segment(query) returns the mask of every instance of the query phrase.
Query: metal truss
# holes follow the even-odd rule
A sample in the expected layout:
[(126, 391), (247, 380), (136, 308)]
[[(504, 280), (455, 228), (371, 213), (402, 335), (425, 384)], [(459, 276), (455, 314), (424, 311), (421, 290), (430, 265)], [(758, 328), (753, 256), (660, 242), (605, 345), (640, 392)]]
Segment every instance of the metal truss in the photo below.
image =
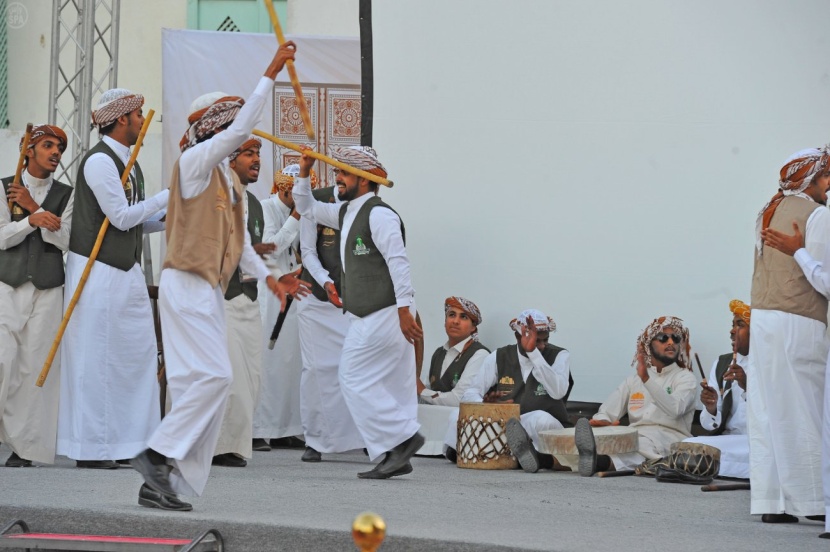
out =
[(116, 86), (117, 70), (120, 0), (53, 0), (52, 35), (49, 98), (49, 124), (60, 126), (67, 132), (69, 144), (55, 178), (74, 185), (81, 157), (88, 151), (91, 139), (91, 110), (101, 93)]

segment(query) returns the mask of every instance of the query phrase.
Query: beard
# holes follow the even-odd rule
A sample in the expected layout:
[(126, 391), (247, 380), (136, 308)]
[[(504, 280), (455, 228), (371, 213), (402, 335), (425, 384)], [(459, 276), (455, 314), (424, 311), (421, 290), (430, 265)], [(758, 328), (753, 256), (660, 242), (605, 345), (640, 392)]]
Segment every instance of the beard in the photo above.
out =
[(357, 192), (357, 188), (351, 188), (353, 189), (346, 188), (343, 193), (338, 193), (338, 199), (341, 201), (350, 201), (355, 199)]
[(679, 356), (679, 349), (672, 356), (662, 355), (652, 351), (653, 358), (658, 360), (667, 366), (676, 362)]

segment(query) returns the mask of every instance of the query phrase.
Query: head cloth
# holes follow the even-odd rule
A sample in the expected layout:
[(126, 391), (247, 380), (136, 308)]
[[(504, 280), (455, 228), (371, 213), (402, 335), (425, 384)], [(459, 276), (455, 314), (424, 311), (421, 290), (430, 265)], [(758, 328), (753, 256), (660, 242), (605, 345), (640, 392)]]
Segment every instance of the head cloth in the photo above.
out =
[(482, 317), (479, 308), (471, 301), (462, 297), (457, 296), (447, 297), (444, 304), (445, 316), (451, 307), (465, 312), (471, 320), (474, 326), (480, 325), (482, 321)]
[(388, 176), (387, 171), (379, 161), (375, 150), (368, 146), (333, 146), (331, 152), (334, 159), (358, 169), (363, 170), (384, 178)]
[[(35, 144), (51, 136), (57, 139), (63, 147), (64, 151), (67, 146), (67, 134), (61, 129), (59, 127), (46, 124), (33, 126), (27, 149), (34, 148)], [(21, 150), (25, 136), (21, 138), (19, 145), (19, 150)]]
[(749, 325), (751, 316), (751, 307), (739, 300), (735, 299), (729, 302), (729, 308), (731, 312), (741, 318), (745, 323)]
[(144, 98), (141, 94), (136, 94), (126, 89), (117, 88), (108, 90), (100, 97), (97, 109), (92, 112), (92, 124), (100, 129), (107, 126), (116, 121), (118, 117), (129, 113), (143, 106), (144, 102)]
[(260, 138), (256, 136), (251, 135), (239, 148), (229, 155), (228, 159), (231, 161), (235, 160), (238, 155), (248, 149), (255, 147), (255, 146), (261, 148), (262, 142)]
[(191, 104), (188, 119), (189, 127), (180, 141), (180, 148), (182, 153), (203, 139), (210, 137), (217, 129), (233, 121), (244, 103), (244, 99), (237, 96), (230, 96), (222, 92), (213, 92), (199, 97)]
[(652, 321), (637, 340), (637, 345), (634, 357), (631, 365), (636, 367), (638, 354), (642, 347), (645, 354), (645, 358), (647, 366), (651, 366), (653, 361), (652, 355), (651, 344), (652, 340), (667, 327), (672, 329), (683, 337), (683, 343), (679, 345), (679, 352), (676, 363), (682, 368), (691, 370), (691, 366), (689, 361), (691, 349), (689, 339), (689, 331), (683, 324), (682, 319), (671, 316), (662, 316)]
[(546, 331), (552, 333), (556, 331), (556, 325), (552, 318), (549, 317), (537, 309), (526, 309), (519, 314), (518, 317), (511, 320), (509, 324), (511, 329), (515, 332), (521, 334), (522, 330), (522, 327), (526, 325), (528, 317), (532, 318), (535, 324), (537, 331)]

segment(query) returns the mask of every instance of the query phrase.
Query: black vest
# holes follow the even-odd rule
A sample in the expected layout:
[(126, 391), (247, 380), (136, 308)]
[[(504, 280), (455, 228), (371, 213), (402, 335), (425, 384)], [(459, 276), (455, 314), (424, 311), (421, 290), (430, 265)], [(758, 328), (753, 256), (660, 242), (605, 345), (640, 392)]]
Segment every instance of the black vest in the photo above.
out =
[[(89, 157), (96, 153), (104, 153), (112, 159), (119, 175), (123, 174), (125, 166), (112, 149), (102, 139), (82, 158), (78, 171), (75, 193), (73, 217), (69, 248), (72, 252), (89, 258), (101, 226), (106, 217), (84, 177), (84, 167)], [(143, 239), (143, 225), (139, 224), (123, 232), (110, 224), (107, 230), (96, 260), (124, 271), (128, 271), (137, 263), (141, 262)], [(134, 193), (136, 203), (144, 200), (144, 185), (143, 174), (139, 165), (135, 163), (135, 179), (130, 175), (131, 191), (125, 191), (128, 203), (133, 203), (132, 197)]]
[[(35, 228), (22, 242), (6, 250), (0, 250), (0, 280), (10, 286), (15, 288), (30, 280), (37, 289), (49, 289), (63, 286), (65, 277), (62, 251), (54, 245), (43, 240), (40, 228)], [(67, 205), (72, 193), (72, 187), (54, 180), (41, 206), (42, 209), (60, 217)], [(2, 180), (6, 195), (14, 177), (10, 176)], [(31, 213), (23, 209), (24, 215), (28, 217)]]
[[(340, 231), (335, 229), (318, 224), (316, 247), (317, 255), (322, 267), (328, 271), (329, 276), (332, 280), (339, 295), (341, 295), (341, 270), (342, 272), (340, 253)], [(311, 275), (305, 267), (300, 278), (312, 284), (312, 294), (321, 301), (328, 302), (328, 296), (325, 290)], [(315, 200), (334, 204), (334, 187), (327, 187), (311, 191)]]
[[(526, 383), (523, 379), (518, 356), (517, 344), (513, 344), (497, 349), (496, 353), (497, 373), (498, 380), (493, 389), (507, 393), (501, 400), (512, 400), (520, 405), (520, 413), (524, 413), (540, 410), (548, 412), (566, 427), (570, 427), (566, 406), (567, 399), (573, 386), (573, 379), (569, 372), (569, 386), (565, 396), (560, 399), (555, 399), (549, 396), (542, 384), (538, 382), (531, 373)], [(542, 353), (543, 358), (551, 366), (563, 348), (548, 344)]]
[[(723, 378), (724, 374), (732, 363), (733, 355), (730, 353), (719, 356), (716, 368), (717, 389), (723, 388), (725, 393), (731, 387), (733, 382), (729, 380), (724, 383)], [(733, 393), (730, 393), (723, 398), (721, 409), (721, 422), (719, 426), (710, 432), (710, 435), (721, 435), (726, 430), (727, 422), (732, 413), (733, 399)]]
[(443, 346), (438, 348), (432, 356), (429, 375), (430, 389), (439, 392), (449, 392), (455, 387), (467, 364), (474, 354), (481, 349), (490, 352), (487, 348), (478, 342), (472, 341), (469, 345), (461, 354), (457, 356), (447, 368), (443, 375), (441, 373), (442, 364), (446, 356), (447, 351)]
[[(357, 213), (346, 240), (344, 255), (345, 260), (342, 272), (341, 283), (343, 309), (359, 317), (363, 317), (387, 307), (396, 305), (395, 291), (390, 272), (385, 260), (373, 241), (369, 221), (370, 211), (376, 207), (387, 208), (398, 214), (376, 195), (367, 200)], [(348, 204), (343, 204), (339, 214), (339, 225), (341, 229)], [(405, 229), (401, 220), (401, 232), (405, 244)]]
[[(252, 245), (261, 243), (264, 226), (264, 219), (263, 210), (259, 201), (251, 192), (246, 191), (248, 200), (248, 214), (247, 229), (250, 236)], [(230, 300), (244, 293), (252, 302), (257, 300), (258, 292), (256, 281), (241, 282), (241, 269), (237, 267), (234, 273), (231, 277), (224, 296), (226, 300)]]

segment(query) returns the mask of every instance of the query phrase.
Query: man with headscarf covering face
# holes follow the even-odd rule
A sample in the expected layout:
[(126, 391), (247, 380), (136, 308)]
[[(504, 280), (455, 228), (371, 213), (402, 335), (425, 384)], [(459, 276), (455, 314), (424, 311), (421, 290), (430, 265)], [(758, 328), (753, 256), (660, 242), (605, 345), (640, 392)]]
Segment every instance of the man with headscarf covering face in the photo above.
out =
[(303, 294), (306, 290), (293, 275), (271, 274), (252, 246), (249, 234), (245, 231), (244, 194), (238, 176), (230, 169), (228, 157), (247, 141), (271, 91), (277, 74), (287, 60), (294, 57), (295, 43), (288, 41), (280, 46), (248, 101), (220, 92), (202, 95), (192, 103), (187, 129), (180, 143), (182, 154), (175, 163), (170, 182), (170, 197), (166, 223), (167, 249), (159, 289), (159, 301), (168, 384), (172, 407), (147, 442), (147, 448), (130, 462), (146, 481), (139, 491), (139, 505), (174, 510), (189, 510), (192, 506), (177, 499), (177, 494), (200, 495), (207, 481), (233, 377), (226, 335), (223, 295), (236, 268), (265, 282), (270, 291), (284, 298), (287, 292)]
[[(302, 422), (306, 448), (301, 460), (308, 462), (322, 461), (322, 453), (338, 453), (366, 447), (345, 401), (338, 377), (338, 368), (344, 343), (349, 327), (349, 316), (344, 316), (340, 299), (341, 263), (339, 248), (340, 230), (319, 224), (312, 216), (303, 216), (300, 221), (300, 245), (303, 268), (303, 279), (312, 282), (312, 295), (297, 306), (297, 315), (303, 365), (300, 385)], [(333, 204), (339, 202), (335, 187), (316, 188), (315, 175), (311, 170), (310, 182), (315, 200)]]
[(95, 261), (62, 340), (62, 371), (57, 453), (76, 460), (79, 468), (117, 468), (116, 460), (130, 458), (141, 450), (140, 445), (155, 429), (159, 422), (157, 367), (157, 343), (151, 305), (141, 264), (144, 233), (163, 229), (161, 219), (169, 195), (166, 190), (145, 199), (145, 183), (140, 163), (136, 162), (123, 186), (121, 179), (143, 124), (143, 96), (124, 89), (112, 89), (103, 93), (91, 119), (102, 138), (81, 160), (75, 190), (73, 219), (66, 265), (65, 308), (71, 299), (79, 283), (103, 222), (108, 219), (109, 225)]
[[(753, 384), (748, 388), (747, 415), (750, 450), (751, 514), (762, 514), (762, 521), (769, 523), (796, 522), (798, 517), (825, 514), (822, 492), (814, 482), (822, 480), (822, 452), (816, 444), (821, 439), (822, 409), (825, 398), (825, 371), (830, 344), (826, 336), (828, 299), (827, 290), (812, 269), (830, 263), (830, 214), (825, 206), (830, 179), (830, 146), (799, 151), (786, 161), (780, 172), (779, 191), (758, 215), (754, 271), (752, 283), (752, 326), (749, 366)], [(796, 250), (778, 250), (779, 238), (789, 235), (795, 227), (798, 243)]]
[[(371, 460), (386, 455), (373, 470), (358, 474), (359, 478), (383, 479), (412, 472), (410, 459), (425, 443), (417, 419), (417, 399), (412, 383), (415, 366), (414, 342), (423, 338), (423, 332), (415, 321), (415, 302), (404, 238), (403, 224), (397, 213), (376, 195), (378, 185), (366, 178), (341, 170), (335, 171), (339, 199), (345, 202), (340, 205), (317, 201), (312, 197), (309, 176), (314, 159), (303, 153), (300, 163), (300, 172), (294, 187), (294, 200), (301, 215), (314, 217), (318, 224), (341, 230), (340, 253), (343, 270), (341, 282), (343, 306), (350, 319), (350, 325), (343, 349), (339, 370), (340, 383), (347, 405), (362, 436)], [(373, 148), (366, 146), (334, 147), (332, 157), (352, 167), (385, 177), (386, 171)]]
[(554, 461), (550, 455), (539, 453), (536, 448), (540, 440), (539, 433), (546, 430), (561, 429), (568, 423), (566, 404), (573, 382), (570, 372), (570, 355), (567, 350), (549, 343), (550, 334), (557, 330), (554, 320), (537, 309), (526, 309), (510, 322), (509, 326), (513, 330), (516, 343), (499, 348), (486, 357), (478, 373), (462, 398), (462, 402), (518, 403), (521, 407), (521, 418), (507, 421), (505, 431), (511, 450), (525, 471), (532, 473), (542, 468), (553, 469)]
[[(668, 455), (671, 444), (690, 437), (695, 408), (697, 382), (691, 370), (689, 357), (690, 351), (689, 332), (678, 317), (662, 316), (651, 322), (637, 340), (636, 351), (632, 365), (637, 372), (626, 378), (601, 406), (590, 422), (586, 417), (578, 420), (575, 430), (575, 440), (579, 455), (579, 474), (588, 477), (598, 471), (633, 469), (647, 459), (656, 459)], [(639, 445), (637, 452), (597, 457), (596, 445), (591, 427), (615, 425), (627, 414), (630, 426), (638, 429)]]
[(723, 354), (714, 362), (707, 381), (701, 382), (700, 401), (705, 407), (700, 416), (700, 423), (703, 428), (710, 432), (709, 436), (689, 438), (684, 441), (711, 445), (721, 450), (719, 476), (749, 479), (749, 444), (746, 425), (746, 398), (750, 327), (751, 308), (740, 300), (732, 300), (729, 304), (729, 309), (733, 313), (732, 326), (730, 333), (733, 352)]
[[(301, 414), (300, 381), (303, 367), (300, 350), (297, 311), (300, 305), (293, 302), (284, 306), (276, 297), (270, 295), (263, 298), (262, 320), (264, 331), (262, 384), (253, 419), (253, 433), (255, 450), (269, 450), (271, 440), (275, 447), (302, 447), (303, 443), (297, 436), (303, 433)], [(299, 215), (294, 208), (294, 203), (291, 191), (300, 166), (292, 163), (274, 175), (271, 197), (262, 201), (265, 226), (263, 238), (264, 242), (273, 244), (275, 248), (265, 259), (268, 264), (287, 274), (298, 268), (296, 253), (299, 247)], [(280, 314), (287, 307), (281, 328), (273, 347), (269, 347), (273, 330)]]
[(68, 248), (73, 202), (73, 188), (52, 178), (67, 144), (66, 135), (60, 128), (48, 125), (37, 125), (32, 131), (19, 184), (14, 184), (14, 176), (3, 178), (0, 190), (0, 310), (3, 314), (0, 325), (0, 440), (11, 448), (12, 453), (5, 463), (6, 467), (28, 467), (34, 462), (54, 463), (57, 424), (60, 369), (59, 357), (53, 363), (51, 375), (42, 388), (36, 388), (35, 384), (61, 320), (64, 276), (62, 252)]
[[(231, 467), (246, 467), (246, 458), (251, 458), (253, 412), (260, 385), (262, 365), (262, 325), (256, 278), (249, 276), (238, 267), (230, 279), (224, 297), (228, 350), (233, 372), (233, 381), (212, 463), (216, 465)], [(247, 189), (249, 184), (256, 182), (259, 176), (261, 139), (252, 135), (229, 156), (229, 168), (235, 172), (244, 189), (245, 213), (245, 222), (252, 246), (258, 254), (264, 255), (274, 249), (273, 244), (262, 244), (264, 217), (259, 200)]]

